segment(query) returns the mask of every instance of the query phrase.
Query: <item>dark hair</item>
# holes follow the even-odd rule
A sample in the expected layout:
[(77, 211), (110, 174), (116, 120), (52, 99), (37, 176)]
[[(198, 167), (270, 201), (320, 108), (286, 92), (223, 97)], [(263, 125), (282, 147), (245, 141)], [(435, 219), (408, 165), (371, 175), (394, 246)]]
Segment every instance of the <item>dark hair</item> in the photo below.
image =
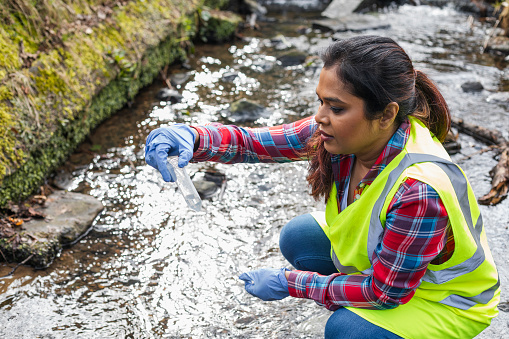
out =
[[(391, 38), (376, 36), (360, 36), (334, 42), (327, 48), (321, 56), (324, 63), (323, 68), (329, 69), (336, 67), (337, 76), (345, 85), (347, 89), (351, 94), (360, 98), (364, 101), (365, 114), (368, 120), (374, 120), (381, 117), (386, 106), (392, 102), (398, 103), (399, 109), (395, 123), (401, 124), (409, 114), (422, 121), (440, 141), (444, 140), (449, 130), (451, 121), (449, 109), (443, 97), (436, 86), (423, 72), (415, 70), (409, 57), (403, 49)], [(328, 199), (333, 182), (331, 160), (331, 155), (325, 149), (319, 135), (315, 134), (308, 143), (308, 154), (310, 161), (309, 173), (307, 179), (311, 186), (311, 194), (316, 200), (323, 196)]]

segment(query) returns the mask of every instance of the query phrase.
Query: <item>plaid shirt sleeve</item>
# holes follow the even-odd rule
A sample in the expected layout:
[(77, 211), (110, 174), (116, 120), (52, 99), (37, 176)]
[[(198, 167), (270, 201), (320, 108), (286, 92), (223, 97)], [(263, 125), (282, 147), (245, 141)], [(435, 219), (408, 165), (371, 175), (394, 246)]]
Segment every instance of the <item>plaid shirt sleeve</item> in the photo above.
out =
[(373, 270), (372, 275), (348, 275), (340, 273), (324, 276), (314, 272), (292, 271), (288, 279), (290, 295), (300, 298), (309, 298), (330, 310), (335, 310), (342, 306), (373, 309), (391, 309), (407, 302), (412, 298), (429, 264), (442, 250), (447, 239), (448, 216), (444, 206), (436, 191), (428, 185), (414, 179), (409, 178), (400, 186), (389, 207), (382, 241), (377, 246), (372, 256)]
[(193, 162), (209, 161), (227, 163), (287, 162), (291, 161), (302, 160), (306, 158), (305, 149), (307, 140), (312, 136), (318, 126), (312, 116), (293, 123), (271, 127), (255, 128), (246, 128), (216, 123), (203, 126), (193, 126), (197, 131), (200, 138), (199, 147), (193, 154)]

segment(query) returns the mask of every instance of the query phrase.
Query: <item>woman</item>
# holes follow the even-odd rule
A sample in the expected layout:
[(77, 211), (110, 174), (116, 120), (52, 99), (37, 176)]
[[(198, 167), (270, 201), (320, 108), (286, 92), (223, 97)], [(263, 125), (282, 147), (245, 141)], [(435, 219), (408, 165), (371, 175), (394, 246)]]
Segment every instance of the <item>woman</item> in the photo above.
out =
[(167, 155), (180, 155), (179, 166), (185, 166), (189, 161), (250, 162), (281, 162), (310, 159), (308, 179), (314, 199), (323, 199), (327, 202), (325, 214), (308, 214), (294, 218), (281, 230), (280, 250), (296, 270), (265, 268), (240, 275), (248, 292), (264, 300), (275, 300), (287, 297), (308, 298), (334, 312), (328, 321), (325, 330), (325, 338), (472, 338), (482, 331), (497, 314), (500, 290), (497, 271), (488, 247), (480, 213), (472, 190), (462, 171), (453, 164), (441, 144), (451, 126), (448, 106), (439, 91), (426, 75), (414, 68), (407, 54), (389, 37), (363, 36), (333, 43), (322, 56), (324, 64), (316, 90), (319, 106), (316, 115), (288, 125), (254, 129), (216, 124), (191, 128), (181, 124), (152, 131), (147, 140), (146, 162), (159, 170), (166, 181), (173, 181), (165, 166)]

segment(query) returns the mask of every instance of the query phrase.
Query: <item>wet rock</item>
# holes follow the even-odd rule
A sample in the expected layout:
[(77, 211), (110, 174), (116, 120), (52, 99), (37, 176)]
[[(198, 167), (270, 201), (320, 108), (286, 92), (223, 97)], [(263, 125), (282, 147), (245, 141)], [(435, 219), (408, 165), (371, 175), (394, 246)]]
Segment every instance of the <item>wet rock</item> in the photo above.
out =
[(258, 1), (254, 0), (244, 0), (244, 3), (246, 7), (245, 9), (247, 13), (251, 14), (255, 14), (258, 16), (263, 16), (267, 14), (267, 8), (260, 4)]
[(368, 30), (387, 29), (390, 28), (390, 23), (383, 20), (374, 16), (368, 15), (357, 14), (353, 14), (347, 17), (343, 17), (332, 19), (325, 19), (314, 21), (312, 24), (313, 29), (317, 29), (326, 32), (345, 32), (347, 31), (360, 32)]
[[(363, 12), (380, 9), (388, 6), (409, 4), (416, 5), (425, 4), (425, 2), (432, 2), (434, 1), (418, 0), (332, 0), (326, 9), (322, 12), (322, 16), (332, 18), (345, 17), (355, 13)], [(441, 2), (449, 2), (451, 1), (439, 0), (435, 0)]]
[(297, 50), (293, 50), (283, 54), (278, 57), (277, 56), (277, 60), (281, 63), (282, 68), (283, 67), (295, 66), (303, 64), (308, 56), (308, 54), (304, 52)]
[(170, 78), (170, 82), (172, 86), (178, 86), (184, 84), (191, 77), (191, 73), (190, 72), (186, 72), (184, 73), (176, 73), (171, 75)]
[(342, 22), (336, 19), (319, 19), (321, 20), (317, 20), (312, 23), (312, 29), (319, 30), (323, 32), (334, 32), (343, 31), (346, 29), (346, 25)]
[(253, 60), (252, 69), (258, 71), (263, 72), (267, 72), (273, 69), (276, 62), (276, 58), (267, 56), (267, 57)]
[(465, 92), (480, 92), (484, 89), (483, 85), (480, 82), (474, 81), (470, 82), (466, 82), (461, 85), (462, 90)]
[(189, 70), (192, 70), (193, 68), (190, 63), (189, 59), (186, 59), (186, 60), (182, 62), (181, 67), (181, 68)]
[(34, 266), (36, 268), (44, 268), (50, 265), (61, 250), (63, 246), (72, 244), (74, 242), (87, 231), (95, 218), (103, 209), (102, 202), (91, 196), (77, 193), (62, 191), (56, 191), (47, 198), (44, 206), (34, 208), (35, 211), (45, 215), (45, 219), (32, 219), (24, 223), (22, 229), (17, 230), (20, 239), (32, 239), (32, 242), (22, 242), (15, 246), (10, 242), (5, 239), (0, 239), (0, 250), (7, 255), (8, 259), (17, 262), (21, 262), (27, 260), (26, 264)]
[(491, 50), (509, 54), (509, 37), (503, 36), (493, 36), (489, 41), (487, 45), (486, 50)]
[(309, 11), (323, 11), (327, 6), (330, 2), (330, 0), (315, 0), (311, 1), (299, 0), (258, 0), (259, 3), (266, 7), (269, 11), (273, 12), (284, 11), (300, 11), (304, 10)]
[(173, 89), (165, 88), (163, 88), (157, 93), (156, 98), (162, 101), (169, 101), (173, 104), (178, 103), (182, 101), (183, 97), (179, 92)]
[(219, 191), (224, 191), (226, 184), (226, 175), (220, 172), (216, 171), (207, 171), (201, 173), (193, 178), (193, 183), (201, 198), (204, 199), (209, 199), (216, 195)]
[(347, 16), (355, 12), (361, 5), (365, 1), (361, 0), (333, 0), (326, 9), (322, 12), (322, 16), (335, 19), (340, 17)]
[(62, 168), (59, 168), (55, 173), (55, 174), (52, 179), (52, 185), (61, 190), (65, 190), (70, 187), (73, 182), (74, 179), (72, 173), (66, 169)]
[(219, 189), (216, 183), (210, 181), (204, 180), (193, 180), (193, 183), (196, 189), (199, 194), (201, 199), (207, 199), (213, 196), (218, 190)]
[(218, 43), (231, 40), (234, 36), (237, 28), (243, 20), (240, 16), (232, 12), (221, 11), (209, 9), (210, 10), (203, 10), (200, 15), (201, 19), (200, 37), (202, 41), (212, 43)]
[(240, 328), (245, 328), (245, 326), (256, 320), (256, 318), (252, 316), (245, 316), (247, 317), (240, 318), (235, 321), (235, 325)]
[(233, 82), (238, 76), (238, 72), (228, 71), (230, 72), (227, 72), (223, 73), (221, 77), (222, 81), (229, 82)]
[(275, 37), (271, 39), (271, 43), (274, 48), (278, 50), (282, 50), (287, 49), (292, 47), (292, 44), (282, 35), (280, 34)]
[(254, 102), (247, 99), (241, 99), (237, 101), (232, 103), (231, 103), (229, 108), (226, 114), (228, 119), (236, 123), (240, 123), (253, 122), (260, 118), (264, 117), (268, 117), (270, 112), (264, 107)]
[(305, 26), (301, 26), (297, 28), (296, 32), (299, 34), (304, 35), (308, 34), (312, 32), (312, 29), (309, 27)]

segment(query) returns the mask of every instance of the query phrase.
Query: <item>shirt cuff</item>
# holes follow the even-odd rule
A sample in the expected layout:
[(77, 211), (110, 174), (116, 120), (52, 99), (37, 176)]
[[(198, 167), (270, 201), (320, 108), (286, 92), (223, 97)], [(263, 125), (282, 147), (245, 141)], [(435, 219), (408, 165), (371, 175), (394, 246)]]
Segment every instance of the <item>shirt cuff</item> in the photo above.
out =
[(210, 141), (211, 143), (210, 133), (206, 127), (202, 126), (190, 126), (193, 128), (198, 132), (199, 138), (199, 143), (198, 148), (194, 151), (193, 156), (191, 162), (195, 162), (206, 161), (208, 153), (207, 152), (209, 149)]
[(298, 298), (308, 298), (306, 290), (307, 283), (312, 279), (314, 273), (305, 271), (294, 270), (290, 272), (288, 279), (288, 288), (290, 296)]

